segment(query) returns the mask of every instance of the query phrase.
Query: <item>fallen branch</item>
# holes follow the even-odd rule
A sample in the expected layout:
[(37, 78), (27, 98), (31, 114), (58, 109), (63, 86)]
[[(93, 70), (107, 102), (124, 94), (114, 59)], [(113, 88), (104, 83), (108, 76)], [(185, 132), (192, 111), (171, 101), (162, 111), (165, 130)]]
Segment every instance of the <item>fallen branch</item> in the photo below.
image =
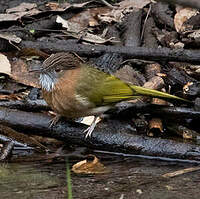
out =
[(168, 48), (157, 48), (159, 49), (140, 47), (116, 46), (94, 45), (88, 45), (73, 43), (73, 46), (71, 41), (62, 40), (62, 41), (53, 42), (49, 41), (42, 41), (44, 42), (37, 41), (31, 42), (33, 41), (22, 41), (21, 44), (21, 48), (33, 48), (42, 50), (53, 53), (54, 52), (62, 52), (60, 51), (69, 52), (75, 52), (81, 54), (79, 55), (88, 56), (98, 56), (104, 53), (117, 53), (122, 55), (126, 58), (135, 58), (148, 60), (159, 61), (170, 61), (185, 62), (200, 63), (200, 51), (195, 50), (173, 49), (172, 50)]
[(129, 127), (126, 128), (127, 125), (118, 120), (112, 122), (111, 126), (109, 123), (101, 122), (98, 124), (93, 133), (91, 138), (85, 139), (85, 135), (83, 132), (87, 126), (79, 123), (63, 121), (59, 121), (56, 125), (51, 128), (49, 127), (49, 123), (52, 118), (46, 114), (38, 113), (34, 113), (15, 110), (4, 108), (0, 108), (0, 122), (5, 125), (9, 126), (17, 130), (23, 131), (26, 133), (31, 133), (48, 137), (52, 137), (63, 141), (70, 144), (76, 144), (98, 149), (124, 153), (157, 156), (169, 157), (173, 158), (199, 160), (200, 158), (200, 147), (195, 145), (191, 144), (182, 143), (171, 140), (167, 140), (159, 138), (151, 138), (144, 136), (133, 135), (126, 133), (130, 131)]
[(122, 103), (121, 103), (117, 106), (118, 108), (113, 115), (113, 117), (120, 118), (129, 118), (134, 117), (136, 113), (147, 113), (158, 116), (165, 119), (170, 118), (182, 119), (185, 118), (195, 119), (199, 120), (200, 118), (200, 111), (198, 110), (194, 110), (193, 108), (179, 107), (174, 107), (162, 105), (150, 104), (142, 104), (144, 103), (139, 104), (124, 102)]

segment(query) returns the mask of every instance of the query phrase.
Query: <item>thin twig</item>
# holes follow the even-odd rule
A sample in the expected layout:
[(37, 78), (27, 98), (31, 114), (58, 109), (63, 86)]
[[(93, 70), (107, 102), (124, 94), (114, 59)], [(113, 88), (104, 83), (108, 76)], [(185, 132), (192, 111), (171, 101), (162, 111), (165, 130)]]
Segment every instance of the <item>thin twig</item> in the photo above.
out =
[(115, 7), (110, 4), (106, 1), (105, 0), (101, 0), (103, 4), (104, 4), (110, 8), (113, 9), (117, 9)]
[(187, 173), (200, 170), (200, 167), (190, 167), (192, 168), (188, 168), (176, 171), (175, 172), (167, 173), (161, 176), (164, 177), (173, 177)]
[(146, 22), (148, 18), (151, 11), (152, 6), (150, 5), (152, 4), (150, 4), (146, 17), (144, 21), (144, 24), (142, 29), (141, 38), (140, 37), (141, 41), (143, 39), (144, 31), (146, 26)]

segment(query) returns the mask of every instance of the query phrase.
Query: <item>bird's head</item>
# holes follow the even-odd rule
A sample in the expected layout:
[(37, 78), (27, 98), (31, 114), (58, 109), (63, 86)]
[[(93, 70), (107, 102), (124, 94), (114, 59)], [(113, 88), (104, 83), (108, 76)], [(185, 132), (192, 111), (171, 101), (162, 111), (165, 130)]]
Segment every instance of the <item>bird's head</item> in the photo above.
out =
[(80, 63), (81, 63), (79, 58), (71, 53), (55, 53), (57, 54), (53, 54), (48, 58), (44, 61), (43, 66), (38, 72), (40, 73), (40, 76), (39, 81), (43, 89), (50, 91), (54, 88), (54, 86), (59, 79), (62, 78), (63, 75), (70, 70), (73, 70), (79, 67), (80, 67)]

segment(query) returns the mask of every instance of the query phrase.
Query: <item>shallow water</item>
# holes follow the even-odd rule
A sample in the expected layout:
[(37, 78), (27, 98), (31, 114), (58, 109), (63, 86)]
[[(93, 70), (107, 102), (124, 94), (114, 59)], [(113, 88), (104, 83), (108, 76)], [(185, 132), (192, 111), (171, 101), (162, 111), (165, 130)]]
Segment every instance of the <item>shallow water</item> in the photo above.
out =
[[(110, 172), (106, 174), (89, 175), (77, 174), (71, 172), (73, 198), (82, 199), (113, 198), (150, 198), (155, 199), (184, 198), (195, 199), (200, 198), (200, 171), (191, 172), (171, 178), (165, 178), (161, 175), (190, 167), (194, 167), (198, 165), (193, 164), (154, 160), (132, 157), (123, 157), (106, 154), (96, 153), (97, 156)], [(66, 162), (62, 160), (46, 160), (38, 162), (1, 163), (0, 168), (0, 198), (14, 198), (18, 199), (25, 198), (67, 198), (66, 166)], [(70, 158), (70, 167), (72, 165), (80, 160)]]

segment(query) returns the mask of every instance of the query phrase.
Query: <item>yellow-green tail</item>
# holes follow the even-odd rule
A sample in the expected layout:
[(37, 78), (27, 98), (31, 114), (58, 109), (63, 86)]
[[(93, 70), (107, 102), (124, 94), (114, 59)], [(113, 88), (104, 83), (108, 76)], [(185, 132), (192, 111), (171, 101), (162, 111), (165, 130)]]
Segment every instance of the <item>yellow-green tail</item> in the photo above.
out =
[(192, 103), (192, 102), (180, 97), (175, 96), (167, 93), (151, 89), (149, 89), (142, 87), (133, 85), (129, 85), (133, 90), (135, 93), (135, 95), (149, 96), (152, 97), (169, 100), (172, 99), (170, 100), (184, 101), (182, 102)]

